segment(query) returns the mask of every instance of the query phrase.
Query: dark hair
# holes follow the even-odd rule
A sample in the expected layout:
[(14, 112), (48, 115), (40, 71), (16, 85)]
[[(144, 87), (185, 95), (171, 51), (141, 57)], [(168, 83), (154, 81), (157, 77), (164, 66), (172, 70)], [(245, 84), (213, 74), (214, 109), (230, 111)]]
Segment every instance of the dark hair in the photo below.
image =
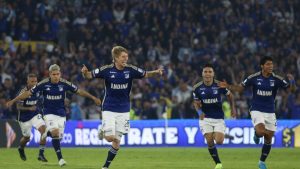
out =
[(267, 61), (273, 61), (273, 58), (269, 56), (264, 56), (260, 61), (260, 65), (264, 65)]
[(207, 63), (203, 66), (203, 70), (205, 68), (212, 68), (214, 71), (214, 68), (212, 64), (208, 63)]
[(31, 73), (27, 75), (27, 79), (35, 77), (37, 78), (37, 75), (33, 73)]

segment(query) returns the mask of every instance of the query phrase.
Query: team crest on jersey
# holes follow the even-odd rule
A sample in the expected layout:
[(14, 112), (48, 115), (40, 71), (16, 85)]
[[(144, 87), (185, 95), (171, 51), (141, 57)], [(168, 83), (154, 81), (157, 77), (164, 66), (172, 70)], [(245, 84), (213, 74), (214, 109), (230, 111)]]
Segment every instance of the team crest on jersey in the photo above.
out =
[(50, 91), (50, 88), (48, 87), (47, 86), (46, 91)]
[(111, 78), (115, 78), (115, 75), (113, 74), (112, 73)]
[(129, 78), (129, 74), (125, 74), (125, 78), (128, 79)]
[(203, 91), (200, 93), (203, 95), (206, 93)]
[(261, 85), (261, 82), (258, 82), (257, 85)]
[(275, 82), (274, 81), (270, 81), (270, 86), (275, 86)]
[(213, 90), (213, 94), (218, 94), (218, 90)]
[(63, 86), (59, 85), (59, 87), (58, 85), (59, 91), (63, 91)]

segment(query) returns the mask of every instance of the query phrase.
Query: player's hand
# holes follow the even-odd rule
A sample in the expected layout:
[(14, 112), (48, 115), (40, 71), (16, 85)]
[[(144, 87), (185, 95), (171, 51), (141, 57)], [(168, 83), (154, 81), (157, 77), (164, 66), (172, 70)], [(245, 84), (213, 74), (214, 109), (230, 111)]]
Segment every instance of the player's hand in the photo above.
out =
[(95, 97), (93, 100), (97, 106), (100, 106), (101, 104), (101, 100)]
[(28, 108), (30, 111), (34, 111), (38, 108), (36, 106), (32, 106)]
[(229, 86), (229, 85), (224, 79), (222, 82), (221, 80), (218, 84), (219, 87), (222, 88), (228, 88)]
[(234, 120), (236, 118), (237, 112), (236, 114), (236, 109), (234, 108), (232, 108), (231, 112), (231, 116)]
[(164, 71), (164, 69), (163, 68), (159, 68), (155, 71), (161, 76), (162, 76)]
[(7, 104), (5, 104), (7, 108), (11, 107), (14, 103), (12, 100), (7, 102), (5, 103)]
[(82, 74), (84, 74), (84, 75), (89, 71), (87, 67), (83, 64), (83, 66), (81, 70)]
[(289, 80), (291, 80), (289, 81), (294, 80), (294, 76), (291, 74), (287, 74), (288, 81)]

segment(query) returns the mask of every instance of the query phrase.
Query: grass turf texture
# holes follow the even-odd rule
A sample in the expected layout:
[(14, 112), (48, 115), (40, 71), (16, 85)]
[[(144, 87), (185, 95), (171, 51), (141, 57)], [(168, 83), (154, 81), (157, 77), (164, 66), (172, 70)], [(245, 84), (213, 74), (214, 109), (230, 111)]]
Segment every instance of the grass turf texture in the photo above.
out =
[[(206, 148), (121, 148), (109, 169), (198, 169), (213, 169), (215, 165)], [(22, 161), (20, 158), (16, 148), (7, 149), (2, 147), (0, 150), (0, 169), (52, 169), (61, 168), (58, 164), (56, 156), (52, 147), (47, 147), (45, 153), (48, 163), (42, 163), (37, 160), (38, 150), (37, 148), (26, 148), (25, 151), (27, 157), (27, 161)], [(67, 166), (62, 167), (68, 169), (100, 169), (106, 158), (108, 148), (62, 148), (64, 158), (67, 162)], [(219, 148), (218, 150), (224, 169), (257, 169), (257, 166), (261, 149), (257, 148)], [(266, 162), (269, 169), (300, 169), (300, 162), (299, 158), (300, 150), (299, 148), (273, 148)]]

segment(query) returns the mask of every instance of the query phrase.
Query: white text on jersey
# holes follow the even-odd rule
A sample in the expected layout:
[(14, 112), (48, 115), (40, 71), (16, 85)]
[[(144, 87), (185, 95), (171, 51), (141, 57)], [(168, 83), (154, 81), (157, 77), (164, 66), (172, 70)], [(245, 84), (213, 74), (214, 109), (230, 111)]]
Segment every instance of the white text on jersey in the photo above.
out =
[(117, 84), (111, 83), (111, 88), (114, 89), (126, 89), (128, 87), (128, 83), (124, 84)]
[(46, 95), (46, 98), (49, 100), (58, 100), (62, 99), (62, 95)]
[(257, 90), (257, 95), (264, 96), (272, 96), (272, 91), (269, 91)]

